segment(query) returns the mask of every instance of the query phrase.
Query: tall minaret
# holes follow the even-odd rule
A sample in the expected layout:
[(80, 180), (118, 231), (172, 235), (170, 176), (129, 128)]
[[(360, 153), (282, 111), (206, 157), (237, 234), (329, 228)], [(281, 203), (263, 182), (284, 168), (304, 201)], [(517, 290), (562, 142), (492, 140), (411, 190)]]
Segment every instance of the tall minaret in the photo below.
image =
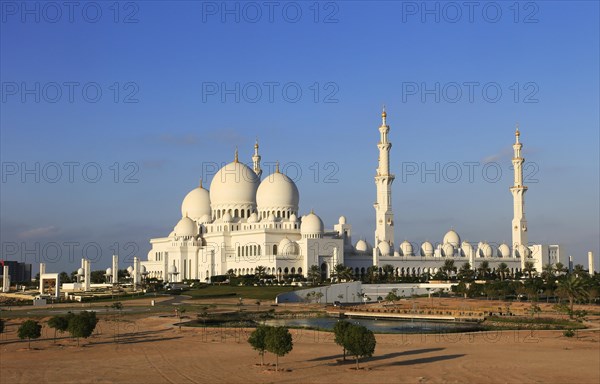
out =
[[(521, 152), (522, 146), (520, 142), (520, 132), (517, 124), (515, 135), (514, 154), (512, 161), (514, 170), (514, 185), (510, 189), (513, 196), (514, 212), (512, 223), (512, 234), (513, 256), (516, 256), (516, 252), (523, 246), (528, 247), (527, 224), (525, 216), (525, 207), (524, 196), (528, 188), (523, 185), (523, 164), (525, 160), (522, 156)], [(521, 255), (522, 263), (524, 262), (524, 255)]]
[(374, 205), (376, 213), (375, 248), (381, 241), (385, 241), (393, 246), (394, 240), (394, 221), (392, 209), (392, 194), (391, 187), (394, 180), (395, 176), (389, 172), (389, 156), (392, 145), (388, 138), (388, 134), (390, 129), (386, 122), (386, 112), (384, 107), (382, 113), (382, 124), (379, 128), (380, 136), (380, 140), (378, 144), (379, 152), (379, 163), (376, 172), (375, 180), (377, 191), (377, 199)]
[(254, 155), (252, 156), (253, 164), (253, 171), (255, 172), (259, 179), (260, 179), (262, 174), (262, 170), (260, 166), (261, 157), (258, 152), (259, 147), (258, 140), (257, 138), (256, 141), (254, 145)]

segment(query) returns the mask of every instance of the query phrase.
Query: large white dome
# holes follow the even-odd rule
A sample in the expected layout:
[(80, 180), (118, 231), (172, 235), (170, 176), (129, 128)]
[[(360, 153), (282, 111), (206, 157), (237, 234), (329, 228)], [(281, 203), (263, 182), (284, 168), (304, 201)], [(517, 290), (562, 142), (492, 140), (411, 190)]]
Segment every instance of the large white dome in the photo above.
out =
[(459, 247), (461, 244), (460, 238), (458, 234), (458, 233), (453, 230), (449, 230), (445, 235), (443, 239), (443, 243), (441, 244), (451, 244), (455, 247)]
[(279, 244), (278, 247), (278, 254), (281, 255), (298, 255), (299, 251), (298, 248), (298, 244), (295, 242), (290, 240), (286, 237), (287, 238), (282, 239)]
[(277, 171), (265, 178), (260, 184), (257, 191), (256, 196), (257, 207), (259, 211), (274, 210), (289, 210), (295, 213), (298, 209), (299, 199), (299, 192), (297, 187), (293, 181), (286, 175)]
[(181, 208), (182, 216), (188, 216), (192, 218), (197, 219), (202, 218), (205, 214), (210, 216), (211, 212), (211, 208), (209, 191), (205, 189), (200, 185), (200, 186), (194, 189), (187, 194), (184, 199), (182, 203)]
[(247, 209), (254, 209), (256, 202), (256, 194), (259, 183), (259, 179), (252, 169), (240, 162), (235, 161), (226, 165), (216, 173), (211, 182), (209, 196), (210, 194), (210, 202), (213, 210), (238, 208)]

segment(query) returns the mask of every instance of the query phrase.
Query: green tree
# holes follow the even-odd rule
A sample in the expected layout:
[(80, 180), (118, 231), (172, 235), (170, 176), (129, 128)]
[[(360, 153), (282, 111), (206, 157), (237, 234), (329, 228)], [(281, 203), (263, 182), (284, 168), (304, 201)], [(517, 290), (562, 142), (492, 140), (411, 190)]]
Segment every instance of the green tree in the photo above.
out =
[(314, 285), (321, 282), (321, 277), (322, 279), (320, 268), (316, 265), (312, 265), (309, 269), (307, 273), (307, 277), (312, 283)]
[(276, 371), (278, 371), (278, 357), (283, 356), (290, 352), (293, 348), (292, 336), (288, 329), (284, 327), (271, 327), (267, 332), (265, 339), (266, 350), (276, 355)]
[(530, 261), (525, 261), (523, 271), (529, 278), (532, 278), (536, 271), (536, 269), (534, 263)]
[(258, 351), (261, 358), (261, 366), (265, 365), (264, 364), (264, 354), (266, 350), (266, 336), (268, 332), (271, 327), (263, 325), (259, 325), (251, 334), (247, 342), (252, 346), (253, 349)]
[(554, 264), (554, 270), (557, 275), (561, 275), (567, 271), (567, 268), (565, 268), (564, 264), (560, 263), (562, 262), (556, 262), (558, 263)]
[(445, 279), (449, 279), (452, 273), (456, 273), (457, 272), (457, 268), (453, 259), (447, 259), (444, 261), (444, 265), (439, 269), (443, 272)]
[(503, 281), (506, 277), (508, 275), (509, 269), (507, 264), (503, 262), (502, 262), (498, 265), (498, 269), (497, 270), (501, 280)]
[(255, 269), (255, 274), (256, 278), (260, 281), (261, 279), (265, 278), (266, 274), (266, 267), (264, 266), (257, 266)]
[(344, 345), (349, 354), (355, 356), (357, 371), (359, 368), (359, 358), (372, 356), (374, 352), (376, 344), (376, 340), (373, 332), (367, 329), (366, 327), (358, 325), (351, 325), (346, 332), (346, 336), (344, 339)]
[(79, 347), (79, 341), (80, 337), (87, 338), (92, 335), (98, 321), (96, 317), (96, 312), (91, 312), (83, 311), (77, 315), (70, 316), (68, 327), (67, 329), (71, 335), (73, 337), (77, 338), (77, 344)]
[(488, 261), (485, 260), (480, 263), (478, 268), (477, 269), (478, 278), (483, 279), (487, 278), (491, 270), (490, 266)]
[(335, 337), (335, 343), (343, 348), (343, 360), (346, 361), (346, 355), (345, 340), (346, 334), (349, 328), (352, 324), (346, 321), (339, 321), (334, 325), (333, 330)]
[(473, 281), (474, 277), (475, 277), (475, 273), (471, 267), (471, 265), (469, 262), (465, 262), (460, 268), (457, 275), (458, 279), (462, 281), (467, 282)]
[(63, 271), (64, 272), (60, 272), (59, 277), (61, 283), (71, 283), (72, 281), (70, 275)]
[(37, 321), (32, 320), (28, 320), (21, 324), (21, 325), (18, 329), (18, 337), (22, 340), (26, 338), (28, 339), (28, 347), (30, 350), (30, 340), (39, 338), (41, 335), (42, 324), (41, 326)]
[(387, 282), (393, 282), (395, 279), (394, 272), (395, 270), (393, 266), (389, 264), (385, 264), (382, 268), (382, 272), (384, 277)]
[(584, 279), (574, 274), (569, 275), (564, 277), (559, 281), (558, 286), (556, 293), (561, 296), (566, 297), (569, 301), (569, 317), (573, 319), (574, 302), (579, 299), (583, 298), (587, 296), (587, 292), (586, 285)]
[(385, 300), (389, 302), (393, 302), (398, 300), (401, 298), (397, 295), (398, 289), (396, 288), (394, 288), (386, 295)]
[(69, 322), (68, 316), (62, 315), (56, 315), (49, 319), (47, 323), (49, 327), (54, 329), (54, 343), (56, 340), (56, 335), (57, 331), (61, 331), (61, 334), (66, 331), (67, 331)]

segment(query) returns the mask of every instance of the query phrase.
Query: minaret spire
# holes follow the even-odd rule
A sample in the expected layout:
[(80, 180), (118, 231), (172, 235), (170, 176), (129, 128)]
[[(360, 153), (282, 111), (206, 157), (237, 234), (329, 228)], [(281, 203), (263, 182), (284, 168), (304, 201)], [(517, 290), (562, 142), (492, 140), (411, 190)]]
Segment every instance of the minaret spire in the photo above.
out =
[(517, 122), (515, 133), (515, 142), (513, 145), (514, 154), (512, 160), (514, 172), (514, 182), (510, 190), (513, 196), (513, 207), (514, 211), (512, 223), (512, 233), (513, 257), (521, 256), (521, 265), (524, 266), (528, 243), (527, 223), (525, 215), (525, 211), (524, 207), (525, 203), (524, 197), (529, 187), (524, 185), (523, 178), (523, 165), (525, 160), (522, 156), (522, 149), (523, 145), (520, 141), (520, 132), (518, 123)]
[(394, 243), (394, 217), (392, 209), (392, 189), (391, 187), (395, 177), (390, 171), (389, 156), (392, 145), (388, 139), (388, 135), (390, 128), (387, 124), (387, 114), (384, 106), (381, 114), (382, 120), (382, 124), (379, 128), (380, 138), (378, 145), (379, 152), (378, 167), (376, 171), (375, 181), (377, 190), (377, 199), (374, 205), (376, 213), (375, 247), (382, 241), (388, 242), (392, 247)]
[(258, 151), (259, 147), (258, 139), (257, 137), (254, 146), (254, 155), (252, 156), (253, 164), (253, 170), (258, 177), (260, 180), (260, 178), (262, 174), (262, 170), (260, 166), (261, 156), (260, 156)]
[(234, 162), (237, 163), (239, 162), (238, 150), (237, 145), (235, 150), (234, 157)]

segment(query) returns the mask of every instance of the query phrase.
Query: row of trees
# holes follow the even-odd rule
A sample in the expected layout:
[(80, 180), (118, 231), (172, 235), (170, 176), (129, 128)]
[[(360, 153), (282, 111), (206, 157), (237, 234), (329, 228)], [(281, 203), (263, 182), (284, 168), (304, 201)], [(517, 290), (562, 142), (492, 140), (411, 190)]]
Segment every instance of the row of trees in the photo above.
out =
[[(359, 359), (363, 357), (369, 357), (373, 355), (376, 344), (374, 333), (365, 327), (360, 325), (356, 325), (346, 321), (340, 321), (335, 324), (334, 328), (335, 342), (343, 348), (343, 360), (346, 361), (346, 352), (355, 357), (356, 365), (356, 369), (359, 369)], [(261, 358), (261, 366), (264, 365), (264, 356), (267, 351), (276, 355), (276, 372), (278, 369), (278, 357), (283, 356), (290, 352), (293, 347), (292, 336), (287, 328), (283, 327), (275, 327), (263, 325), (259, 325), (250, 335), (248, 342), (254, 350), (257, 350)]]
[[(78, 347), (80, 337), (87, 338), (92, 335), (98, 321), (95, 312), (83, 311), (76, 315), (70, 312), (65, 315), (58, 315), (49, 319), (47, 326), (55, 330), (54, 335), (54, 341), (56, 341), (56, 331), (63, 333), (68, 332), (72, 337), (77, 338), (77, 343)], [(20, 325), (17, 332), (19, 339), (28, 339), (28, 348), (30, 348), (30, 343), (31, 339), (38, 339), (41, 335), (42, 326), (38, 321), (32, 320), (27, 320)], [(3, 329), (3, 321), (2, 326)]]
[(293, 348), (293, 344), (292, 337), (288, 329), (284, 327), (275, 327), (263, 325), (259, 325), (251, 334), (247, 342), (252, 346), (252, 348), (258, 351), (261, 358), (261, 366), (264, 365), (264, 355), (267, 351), (276, 355), (276, 372), (278, 369), (278, 357), (283, 356), (290, 352)]

